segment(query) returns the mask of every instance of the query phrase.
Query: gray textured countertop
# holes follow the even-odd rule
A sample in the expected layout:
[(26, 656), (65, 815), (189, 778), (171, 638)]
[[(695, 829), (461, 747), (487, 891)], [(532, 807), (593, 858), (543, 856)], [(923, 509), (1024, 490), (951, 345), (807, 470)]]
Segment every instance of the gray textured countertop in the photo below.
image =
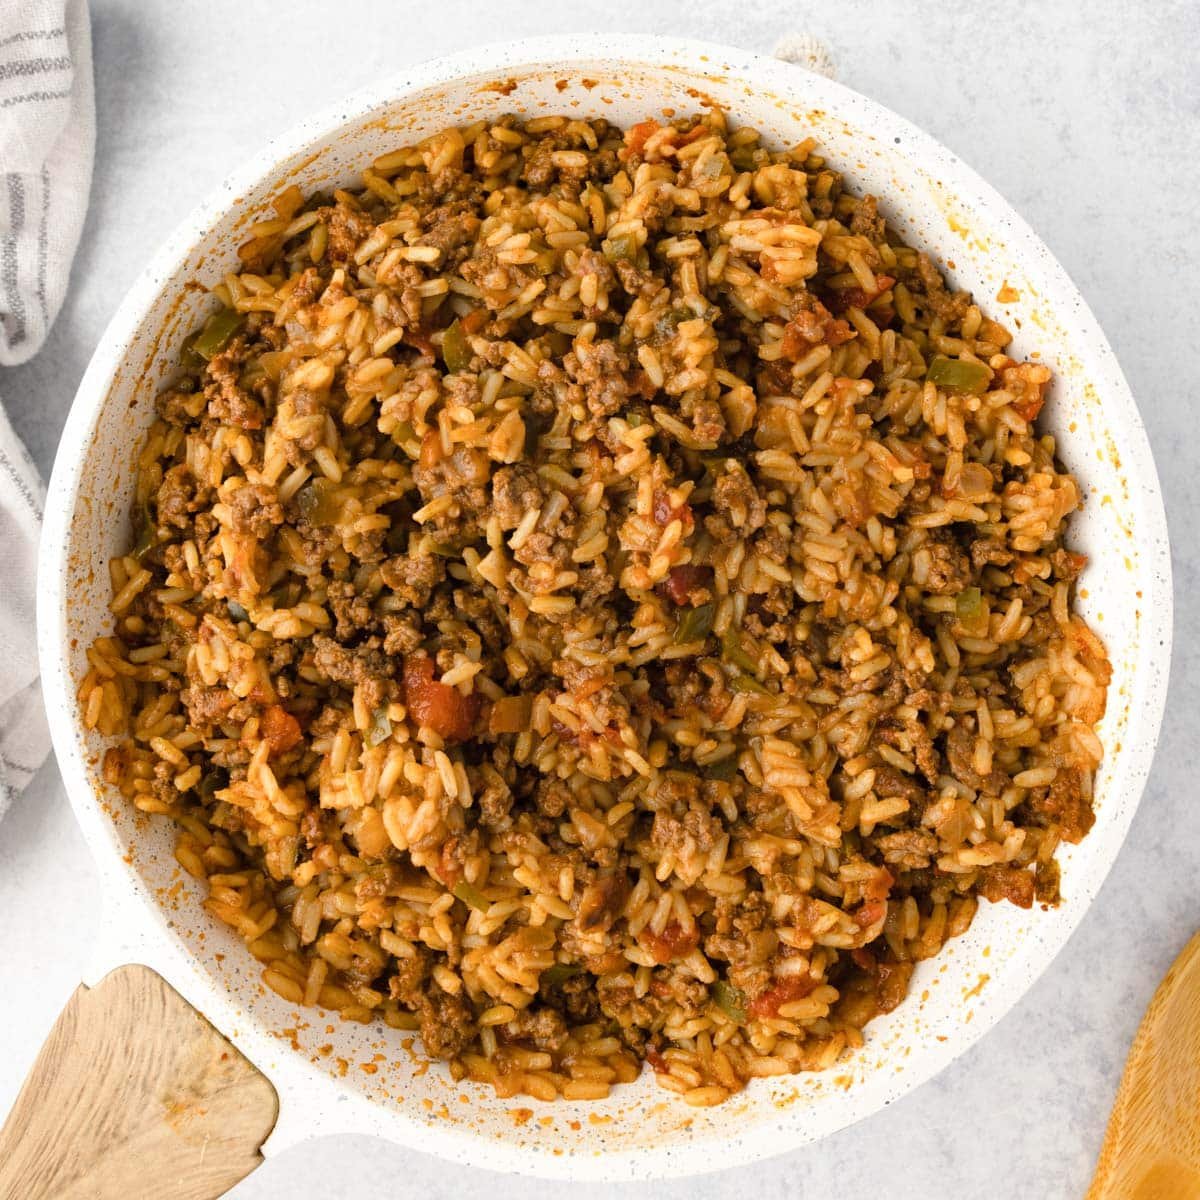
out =
[[(761, 0), (756, 5), (608, 0), (604, 28), (690, 35), (768, 52), (782, 32), (807, 30), (829, 43), (842, 80), (926, 128), (994, 184), (1046, 239), (1093, 306), (1128, 375), (1155, 448), (1173, 535), (1177, 608), (1173, 678), (1160, 751), (1130, 838), (1094, 907), (1062, 955), (996, 1030), (934, 1081), (867, 1122), (756, 1168), (654, 1187), (577, 1187), (574, 1194), (664, 1198), (757, 1196), (918, 1197), (1079, 1197), (1086, 1186), (1130, 1038), (1161, 973), (1200, 922), (1200, 814), (1192, 774), (1200, 693), (1196, 675), (1200, 611), (1190, 602), (1200, 571), (1200, 455), (1190, 422), (1198, 384), (1185, 359), (1200, 301), (1200, 246), (1195, 219), (1200, 137), (1199, 7), (1191, 0), (1136, 3), (1060, 0), (999, 4), (853, 0), (811, 7)], [(478, 5), (452, 0), (419, 7), (382, 0), (294, 1), (289, 5), (212, 0), (202, 5), (93, 0), (99, 141), (91, 209), (66, 306), (41, 354), (26, 367), (0, 372), (0, 395), (42, 469), (49, 471), (64, 415), (93, 347), (124, 290), (156, 247), (199, 198), (267, 139), (338, 96), (414, 61), (493, 39), (597, 28), (599, 6), (577, 2), (496, 4), (484, 21)], [(0, 1113), (6, 1111), (51, 1022), (77, 981), (96, 922), (96, 877), (51, 762), (0, 828)], [(230, 1194), (239, 1197), (457, 1196), (485, 1189), (495, 1200), (561, 1198), (563, 1186), (460, 1169), (370, 1138), (315, 1141), (271, 1161)]]

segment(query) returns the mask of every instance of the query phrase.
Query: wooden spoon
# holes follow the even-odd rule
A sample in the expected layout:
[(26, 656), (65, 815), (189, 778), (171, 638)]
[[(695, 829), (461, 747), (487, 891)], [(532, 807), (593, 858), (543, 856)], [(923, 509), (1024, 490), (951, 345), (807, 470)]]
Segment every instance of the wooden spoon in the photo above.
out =
[(0, 1134), (0, 1200), (139, 1200), (150, 1197), (177, 1200), (215, 1200), (262, 1162), (259, 1148), (275, 1124), (279, 1104), (272, 1084), (157, 974), (144, 966), (125, 966), (109, 974), (95, 988), (79, 987), (54, 1025)]
[(1196, 1200), (1200, 1195), (1200, 936), (1194, 935), (1160, 983), (1133, 1042), (1087, 1200)]

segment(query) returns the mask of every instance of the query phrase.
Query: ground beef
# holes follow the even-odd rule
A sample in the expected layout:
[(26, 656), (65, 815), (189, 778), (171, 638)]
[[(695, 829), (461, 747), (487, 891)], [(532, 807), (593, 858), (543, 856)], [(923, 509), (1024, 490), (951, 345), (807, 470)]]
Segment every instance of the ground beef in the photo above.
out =
[(926, 253), (919, 253), (917, 261), (917, 282), (913, 285), (924, 294), (925, 301), (934, 315), (943, 321), (948, 329), (961, 322), (972, 302), (970, 293), (951, 293), (947, 288), (942, 274)]
[(195, 420), (204, 406), (204, 398), (200, 392), (169, 389), (156, 396), (155, 406), (158, 413), (168, 424), (185, 427)]
[(238, 336), (233, 339), (227, 348), (213, 357), (208, 364), (204, 389), (209, 417), (219, 423), (233, 425), (245, 430), (260, 430), (265, 420), (263, 408), (239, 383), (241, 367), (248, 353), (248, 343), (244, 337)]
[(1065, 840), (1075, 843), (1081, 840), (1090, 830), (1095, 821), (1095, 814), (1090, 801), (1083, 793), (1083, 775), (1077, 767), (1059, 768), (1056, 778), (1049, 787), (1034, 789), (1027, 802), (1034, 819), (1040, 823), (1057, 825)]
[(861, 199), (856, 206), (850, 222), (850, 229), (853, 234), (865, 237), (873, 243), (881, 243), (885, 240), (886, 226), (878, 211), (878, 201), (876, 197), (868, 194)]
[(905, 829), (872, 837), (872, 844), (882, 855), (885, 862), (907, 869), (917, 869), (929, 866), (937, 852), (937, 837), (930, 831), (923, 829)]
[[(760, 891), (750, 891), (741, 897), (720, 899), (715, 906), (715, 923), (717, 931), (712, 937), (721, 939), (721, 957), (725, 957), (734, 969), (730, 974), (738, 986), (745, 987), (750, 995), (757, 995), (766, 987), (770, 974), (765, 955), (779, 942), (777, 936), (770, 927), (772, 918), (768, 903)], [(747, 971), (753, 972), (754, 983), (747, 985)]]
[(1068, 551), (1060, 547), (1049, 556), (1056, 578), (1072, 583), (1079, 576), (1087, 562), (1086, 556)]
[(470, 244), (478, 232), (481, 222), (475, 211), (475, 204), (467, 201), (454, 201), (434, 208), (424, 217), (420, 244), (437, 247), (446, 256), (443, 261), (443, 268), (461, 260), (454, 252)]
[(799, 296), (793, 306), (792, 315), (785, 328), (781, 346), (783, 358), (788, 362), (797, 362), (818, 346), (835, 347), (853, 339), (857, 335), (852, 325), (844, 319), (834, 317), (824, 303), (814, 294), (806, 292)]
[(655, 814), (651, 836), (652, 844), (661, 849), (677, 851), (693, 848), (701, 853), (706, 854), (714, 847), (724, 831), (724, 826), (718, 817), (697, 807), (688, 807), (681, 818), (672, 817), (662, 810)]
[(305, 387), (298, 387), (288, 393), (288, 401), (293, 417), (301, 419), (302, 429), (298, 436), (288, 438), (289, 445), (306, 454), (316, 449), (322, 444), (324, 436), (324, 421), (315, 418), (323, 418), (326, 411), (327, 395), (323, 392), (316, 391)]
[(706, 518), (705, 527), (716, 540), (726, 542), (750, 535), (762, 528), (766, 519), (766, 506), (743, 466), (733, 458), (725, 460), (713, 486), (712, 499), (714, 514)]
[(556, 1052), (562, 1048), (567, 1039), (568, 1031), (562, 1015), (551, 1008), (539, 1008), (532, 1010), (524, 1010), (502, 1028), (503, 1035), (510, 1040), (529, 1043), (539, 1051)]
[(445, 560), (435, 555), (417, 556), (399, 555), (386, 559), (380, 566), (380, 576), (384, 584), (396, 598), (413, 607), (422, 607), (427, 603), (433, 590), (445, 577)]
[(891, 1012), (901, 1003), (907, 994), (911, 977), (916, 965), (913, 961), (899, 961), (889, 958), (878, 958), (867, 950), (854, 951), (854, 960), (861, 967), (865, 967), (865, 971), (858, 981), (851, 980), (843, 989), (846, 996), (853, 998), (858, 986), (865, 985), (865, 998), (875, 1014)]
[(1008, 777), (1001, 771), (994, 769), (985, 776), (981, 776), (974, 767), (974, 757), (977, 735), (960, 721), (945, 734), (945, 755), (954, 776), (966, 785), (987, 795), (998, 795), (1009, 783)]
[(592, 564), (579, 572), (578, 593), (580, 610), (586, 611), (605, 600), (616, 588), (616, 581), (611, 573), (601, 564)]
[(493, 509), (503, 530), (515, 529), (526, 513), (541, 506), (544, 498), (536, 471), (525, 463), (503, 467), (494, 474), (491, 481)]
[(234, 493), (229, 502), (233, 528), (239, 533), (249, 533), (259, 539), (266, 539), (284, 520), (283, 508), (278, 501), (276, 489), (272, 485), (243, 483)]
[(881, 798), (903, 797), (913, 806), (921, 804), (926, 796), (926, 790), (910, 776), (887, 766), (880, 766), (875, 768), (874, 792)]
[(196, 483), (189, 467), (184, 463), (171, 468), (165, 473), (157, 494), (157, 520), (161, 524), (183, 529), (190, 529), (194, 512), (198, 509)]
[(595, 980), (585, 974), (566, 979), (556, 988), (552, 989), (543, 984), (543, 995), (559, 1002), (573, 1024), (595, 1022), (601, 1014), (595, 987)]
[(623, 290), (630, 296), (649, 301), (654, 296), (663, 290), (663, 283), (653, 272), (639, 268), (633, 263), (626, 260), (620, 260), (615, 265), (616, 274)]
[(295, 276), (295, 282), (288, 293), (287, 298), (288, 314), (294, 313), (312, 303), (325, 290), (326, 282), (317, 268), (310, 266)]
[(226, 688), (217, 686), (210, 687), (197, 683), (191, 685), (180, 693), (181, 699), (187, 709), (190, 722), (196, 727), (208, 729), (225, 719), (238, 702), (238, 698)]
[(1047, 905), (1056, 905), (1060, 900), (1061, 869), (1056, 859), (1039, 860), (1036, 866), (1035, 873), (1035, 898), (1039, 903)]
[(462, 277), (479, 289), (484, 303), (490, 310), (498, 311), (505, 307), (513, 290), (522, 291), (538, 278), (534, 268), (500, 261), (494, 249), (482, 246), (477, 242), (470, 257), (460, 264), (459, 271)]
[(580, 899), (576, 920), (580, 929), (586, 931), (607, 929), (621, 912), (630, 891), (629, 879), (625, 872), (621, 871), (603, 871), (584, 890)]
[(298, 647), (294, 641), (281, 641), (274, 644), (268, 652), (268, 665), (272, 675), (276, 676), (276, 687), (281, 695), (288, 695), (293, 689), (293, 683), (289, 676), (288, 668), (292, 666), (298, 655)]
[(383, 615), (382, 622), (385, 633), (383, 650), (386, 655), (393, 658), (408, 656), (421, 645), (423, 635), (421, 619), (417, 614), (410, 612), (399, 615), (389, 614)]
[(445, 456), (439, 435), (431, 431), (422, 444), (421, 456), (413, 471), (413, 478), (425, 504), (448, 495), (455, 501), (448, 510), (426, 523), (441, 545), (456, 546), (476, 536), (488, 512), (490, 463), (485, 453), (473, 447), (460, 447)]
[[(878, 731), (877, 736), (883, 741), (905, 752), (909, 752), (909, 746), (921, 774), (929, 784), (936, 784), (941, 768), (941, 757), (929, 732), (929, 716), (910, 716), (906, 714), (895, 725), (885, 724)], [(928, 693), (916, 692), (906, 697), (905, 706), (924, 712), (933, 707), (933, 697)]]
[(372, 647), (349, 649), (330, 638), (315, 634), (312, 640), (314, 650), (314, 666), (333, 682), (351, 690), (361, 684), (366, 685), (368, 705), (377, 704), (394, 690), (392, 663), (382, 652)]
[(987, 565), (995, 565), (1001, 567), (1006, 567), (1014, 561), (1014, 556), (1006, 547), (1003, 541), (993, 538), (976, 538), (970, 544), (970, 557), (972, 565), (977, 572)]
[(340, 201), (335, 207), (319, 210), (328, 227), (328, 239), (327, 252), (332, 263), (345, 266), (352, 259), (357, 248), (372, 232), (375, 225), (367, 214)]
[(434, 983), (418, 998), (418, 1011), (421, 1036), (427, 1053), (435, 1057), (455, 1057), (468, 1047), (475, 1035), (475, 1026), (469, 1006), (461, 995), (451, 995)]
[(492, 829), (503, 829), (510, 825), (509, 816), (514, 803), (514, 796), (508, 784), (499, 772), (489, 767), (484, 769), (485, 781), (483, 787), (477, 793), (481, 823)]
[(530, 187), (541, 188), (548, 186), (554, 178), (555, 172), (552, 157), (555, 147), (550, 141), (541, 141), (534, 145), (521, 148), (524, 159), (523, 179)]
[[(563, 366), (568, 377), (582, 388), (588, 410), (595, 417), (607, 417), (620, 412), (627, 402), (629, 393), (626, 377), (629, 367), (628, 359), (609, 341), (599, 341), (578, 346), (564, 357)], [(601, 266), (610, 278), (611, 270), (603, 258), (592, 253), (591, 269), (599, 271)]]
[(376, 631), (380, 624), (369, 596), (360, 594), (352, 583), (332, 580), (327, 587), (327, 600), (335, 619), (334, 631), (337, 639), (344, 642), (357, 640), (364, 631)]
[(313, 850), (327, 840), (324, 825), (326, 815), (318, 807), (312, 807), (305, 812), (300, 821), (299, 834), (304, 844), (309, 850)]
[(1035, 877), (1032, 872), (1021, 868), (1002, 865), (996, 865), (982, 869), (978, 889), (980, 894), (990, 901), (1007, 900), (1020, 908), (1028, 908), (1032, 906), (1035, 892)]
[(524, 572), (519, 582), (522, 589), (534, 594), (544, 594), (553, 591), (558, 574), (568, 569), (571, 564), (571, 556), (574, 549), (574, 527), (572, 510), (568, 508), (551, 529), (539, 529), (529, 535), (513, 555), (520, 564), (537, 570)]
[(932, 595), (957, 595), (969, 585), (972, 577), (970, 560), (967, 554), (950, 535), (944, 535), (934, 531), (918, 553), (928, 553), (929, 566), (924, 586)]
[(551, 776), (538, 779), (535, 789), (534, 797), (537, 810), (544, 815), (554, 819), (561, 817), (571, 800), (571, 793), (564, 783)]

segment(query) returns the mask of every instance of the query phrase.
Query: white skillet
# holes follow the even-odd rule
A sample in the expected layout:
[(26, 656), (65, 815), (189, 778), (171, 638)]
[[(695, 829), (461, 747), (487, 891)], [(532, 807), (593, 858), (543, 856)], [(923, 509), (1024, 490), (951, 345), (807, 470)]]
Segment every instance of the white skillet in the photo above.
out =
[[(1171, 595), (1166, 527), (1156, 472), (1134, 401), (1093, 315), (1052, 255), (1001, 197), (937, 142), (879, 105), (818, 75), (748, 52), (681, 40), (608, 35), (585, 38), (546, 38), (475, 50), (426, 64), (363, 91), (269, 147), (186, 220), (130, 290), (95, 353), (69, 415), (50, 486), (41, 556), (38, 643), (58, 762), (100, 870), (104, 932), (84, 981), (93, 985), (119, 964), (146, 963), (235, 1044), (278, 1092), (280, 1116), (262, 1151), (271, 1154), (303, 1138), (346, 1131), (374, 1133), (448, 1159), (513, 1172), (584, 1179), (642, 1179), (686, 1174), (749, 1162), (804, 1144), (875, 1112), (947, 1066), (1011, 1008), (1064, 944), (1101, 885), (1122, 842), (1146, 781), (1164, 701), (1171, 635)], [(1039, 352), (1058, 378), (1045, 418), (1088, 496), (1071, 540), (1091, 557), (1081, 585), (1082, 607), (1108, 645), (1114, 666), (1095, 828), (1082, 844), (1062, 853), (1064, 903), (1050, 913), (984, 904), (971, 932), (917, 970), (909, 1002), (869, 1026), (866, 1045), (832, 1072), (758, 1082), (718, 1109), (690, 1110), (656, 1087), (649, 1072), (604, 1103), (541, 1105), (525, 1100), (498, 1100), (486, 1087), (452, 1082), (441, 1064), (429, 1065), (393, 1031), (336, 1022), (320, 1012), (302, 1012), (260, 986), (258, 966), (228, 930), (204, 916), (196, 885), (176, 867), (169, 824), (137, 818), (95, 778), (102, 742), (81, 732), (75, 693), (88, 641), (109, 628), (106, 561), (126, 547), (134, 454), (181, 339), (213, 304), (192, 282), (213, 283), (232, 266), (243, 228), (286, 181), (307, 189), (349, 183), (372, 157), (452, 123), (509, 112), (601, 115), (622, 124), (713, 102), (783, 145), (813, 134), (855, 187), (881, 195), (885, 214), (904, 239), (929, 250), (989, 311), (1017, 333), (1016, 354)], [(189, 1195), (215, 1194), (211, 1181)]]

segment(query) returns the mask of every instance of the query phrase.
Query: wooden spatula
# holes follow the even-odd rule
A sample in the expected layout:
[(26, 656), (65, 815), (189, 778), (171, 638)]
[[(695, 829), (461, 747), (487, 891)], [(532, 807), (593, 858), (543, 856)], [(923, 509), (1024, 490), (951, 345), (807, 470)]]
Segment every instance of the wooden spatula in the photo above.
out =
[(92, 989), (80, 986), (53, 1027), (0, 1134), (0, 1200), (215, 1200), (262, 1162), (259, 1148), (275, 1123), (279, 1104), (272, 1084), (152, 970), (132, 964), (114, 971)]
[(1200, 1196), (1200, 936), (1194, 935), (1159, 985), (1133, 1042), (1087, 1200), (1197, 1200)]

